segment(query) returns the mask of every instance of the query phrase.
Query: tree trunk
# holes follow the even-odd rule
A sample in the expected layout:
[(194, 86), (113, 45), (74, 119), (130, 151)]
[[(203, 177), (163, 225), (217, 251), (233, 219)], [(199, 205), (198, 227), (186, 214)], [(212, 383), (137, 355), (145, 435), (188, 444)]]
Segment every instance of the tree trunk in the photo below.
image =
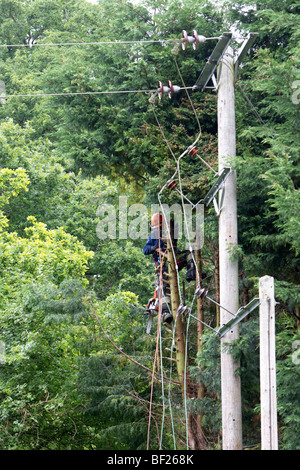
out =
[[(199, 323), (204, 321), (204, 315), (203, 302), (202, 298), (198, 297), (197, 300), (197, 318), (201, 321), (197, 322), (197, 351), (199, 352), (202, 347), (202, 336), (204, 328), (204, 323)], [(197, 267), (196, 281), (196, 285), (202, 285), (202, 277), (201, 254), (201, 250), (195, 250), (195, 259)], [(203, 418), (203, 414), (197, 414), (195, 418), (197, 423), (197, 430), (198, 434), (203, 435), (202, 422)], [(197, 398), (204, 398), (205, 394), (205, 386), (201, 383), (197, 383)], [(201, 369), (201, 364), (199, 366)]]
[(168, 268), (171, 296), (171, 307), (173, 315), (173, 325), (176, 321), (175, 340), (176, 354), (176, 358), (177, 370), (182, 389), (184, 392), (184, 381), (185, 359), (185, 343), (183, 327), (182, 319), (180, 315), (176, 315), (180, 304), (180, 299), (178, 287), (177, 272), (174, 258), (170, 240), (168, 240), (167, 243), (168, 250), (167, 254)]
[[(181, 386), (183, 401), (186, 398), (202, 398), (204, 395), (204, 389), (201, 383), (198, 388), (192, 381), (187, 371), (185, 371), (185, 367), (188, 367), (189, 361), (189, 357), (186, 358), (185, 340), (185, 331), (183, 319), (181, 315), (177, 315), (177, 312), (180, 305), (180, 298), (178, 284), (177, 271), (170, 240), (167, 241), (168, 250), (167, 254), (169, 279), (171, 296), (171, 305), (173, 316), (173, 325), (175, 325), (175, 321), (176, 319), (175, 334), (176, 362), (178, 375)], [(188, 430), (189, 449), (194, 450), (199, 450), (205, 448), (205, 441), (201, 424), (202, 420), (202, 416), (195, 414), (192, 415), (188, 410), (187, 422)], [(201, 299), (198, 300), (198, 315), (203, 320), (203, 309)], [(200, 330), (198, 326), (198, 347), (201, 347), (201, 335), (203, 331), (201, 323)], [(199, 263), (201, 263), (201, 257), (199, 257)], [(185, 372), (186, 374), (186, 381), (185, 378)]]

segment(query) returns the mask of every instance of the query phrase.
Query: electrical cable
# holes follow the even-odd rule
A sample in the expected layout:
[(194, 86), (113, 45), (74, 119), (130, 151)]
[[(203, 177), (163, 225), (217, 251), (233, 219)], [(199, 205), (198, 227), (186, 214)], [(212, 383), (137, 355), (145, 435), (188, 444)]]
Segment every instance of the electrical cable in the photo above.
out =
[[(169, 384), (168, 394), (168, 398), (170, 415), (171, 424), (173, 441), (174, 445), (174, 450), (176, 450), (176, 440), (174, 428), (173, 413), (172, 409), (171, 396), (171, 384)], [(170, 364), (169, 376), (172, 377), (173, 359), (173, 346), (175, 343), (175, 334), (177, 318), (176, 314), (175, 323), (172, 330), (172, 343), (171, 347)], [(167, 301), (165, 295), (163, 290), (162, 293), (166, 304), (168, 308), (170, 314), (172, 314), (172, 312)]]
[[(159, 236), (159, 273), (160, 271), (159, 280), (159, 309), (157, 327), (157, 338), (156, 349), (153, 366), (153, 372), (155, 368), (156, 359), (157, 360), (158, 374), (161, 380), (162, 388), (163, 412), (161, 428), (159, 447), (162, 448), (162, 442), (164, 425), (165, 415), (165, 407), (164, 384), (163, 359), (162, 346), (161, 324), (162, 314), (162, 299), (165, 298), (163, 287), (163, 267), (162, 256), (164, 257), (166, 250), (162, 255), (161, 250), (161, 239)], [(154, 371), (152, 375), (151, 394), (150, 400), (149, 419), (148, 427), (147, 446), (147, 450), (149, 450), (150, 427), (151, 423), (151, 414), (153, 393)], [(159, 374), (159, 354), (160, 356), (160, 362), (161, 374)], [(166, 303), (170, 312), (168, 303), (166, 301)], [(158, 343), (160, 351), (158, 353)]]
[(155, 43), (165, 43), (170, 42), (175, 40), (134, 40), (122, 41), (117, 40), (113, 41), (107, 41), (85, 42), (81, 42), (59, 43), (50, 43), (16, 44), (10, 44), (0, 45), (0, 48), (8, 47), (12, 48), (13, 47), (25, 47), (23, 48), (41, 47), (48, 46), (46, 47), (57, 46), (73, 46), (106, 45), (140, 44)]
[[(117, 45), (138, 44), (142, 45), (151, 43), (155, 43), (164, 44), (177, 42), (181, 43), (181, 39), (175, 39), (169, 39), (147, 40), (130, 40), (124, 41), (126, 40), (105, 41), (87, 42), (81, 42), (59, 43), (46, 43), (12, 44), (0, 44), (0, 48), (4, 48), (7, 47), (11, 48), (15, 47), (28, 48), (37, 47), (68, 46), (78, 46), (101, 45)], [(209, 40), (220, 39), (220, 35), (215, 37), (206, 37), (205, 40)]]
[[(169, 229), (168, 224), (163, 206), (160, 197), (160, 193), (164, 190), (165, 186), (166, 188), (167, 182), (160, 192), (158, 198), (163, 215), (165, 220), (168, 233), (168, 237), (170, 241), (172, 251), (175, 263), (175, 267), (177, 272), (176, 277), (177, 278), (178, 290), (180, 299), (180, 303), (182, 306), (183, 302), (180, 284), (178, 266), (176, 259), (176, 256), (172, 239)], [(180, 173), (179, 165), (180, 159), (186, 154), (188, 150), (184, 151), (177, 161), (177, 167), (176, 171), (174, 175), (178, 172), (179, 173), (180, 189), (182, 194), (181, 180)], [(178, 314), (178, 310), (176, 316), (176, 320), (173, 329), (173, 345), (175, 338), (176, 325)], [(186, 419), (187, 437), (188, 435), (188, 428), (187, 411), (186, 413)], [(184, 219), (186, 223), (186, 214), (184, 210)], [(170, 384), (169, 386), (169, 402), (170, 400)], [(186, 389), (184, 395), (186, 401)], [(170, 369), (172, 369), (172, 360), (171, 362)], [(176, 443), (174, 440), (174, 444), (176, 447)], [(185, 405), (185, 409), (187, 409), (186, 404)], [(187, 445), (188, 447), (188, 440)], [(183, 206), (184, 208), (184, 203)]]
[[(160, 263), (159, 284), (159, 310), (157, 326), (157, 330), (158, 339), (160, 347), (161, 369), (161, 377), (163, 374), (162, 360), (161, 341), (161, 332), (162, 310), (162, 301), (163, 279), (163, 267), (161, 249), (161, 240), (159, 236), (159, 259)], [(162, 425), (161, 432), (161, 436), (160, 440), (159, 447), (161, 450), (162, 441), (163, 427)], [(161, 381), (162, 385), (162, 396), (164, 395), (163, 386), (163, 380)], [(157, 345), (157, 352), (159, 356), (158, 347), (158, 343)], [(158, 361), (158, 373), (159, 371), (159, 359)], [(163, 255), (163, 257), (165, 253), (164, 251)], [(163, 406), (164, 404), (164, 399), (163, 401)]]
[[(195, 108), (187, 90), (181, 73), (177, 63), (176, 58), (174, 58), (176, 66), (184, 87), (189, 100), (193, 110), (199, 129), (199, 133), (196, 139), (192, 145), (192, 147), (189, 147), (186, 151), (182, 153), (178, 160), (177, 165), (179, 180), (181, 198), (184, 217), (184, 221), (186, 228), (187, 232), (186, 232), (189, 244), (189, 248), (197, 273), (198, 285), (196, 288), (200, 288), (200, 277), (198, 267), (194, 256), (187, 220), (183, 198), (182, 183), (180, 169), (180, 161), (183, 156), (189, 151), (189, 149), (194, 147), (199, 140), (202, 134), (201, 126)], [(186, 331), (185, 344), (185, 355), (184, 378), (184, 402), (185, 410), (186, 432), (186, 443), (187, 451), (189, 448), (189, 426), (188, 422), (187, 399), (187, 363), (188, 341), (188, 332), (190, 317), (188, 314), (188, 319)], [(193, 304), (196, 296), (194, 292), (193, 300), (190, 309), (190, 313), (192, 310)]]
[[(150, 433), (151, 421), (152, 413), (153, 393), (154, 380), (155, 372), (155, 368), (157, 357), (158, 350), (159, 332), (159, 328), (158, 326), (157, 332), (156, 348), (155, 353), (153, 364), (152, 374), (151, 385), (150, 401), (149, 412), (148, 426), (147, 441), (147, 450), (149, 450), (150, 440)], [(158, 325), (160, 324), (160, 319), (159, 317)], [(160, 317), (160, 312), (158, 316)]]
[(189, 232), (188, 225), (186, 222), (186, 218), (185, 207), (183, 199), (182, 183), (181, 179), (180, 170), (180, 160), (189, 150), (191, 148), (195, 147), (195, 146), (199, 140), (202, 134), (202, 131), (199, 119), (192, 101), (186, 87), (176, 59), (177, 58), (174, 58), (178, 73), (179, 73), (182, 83), (187, 95), (189, 100), (197, 122), (199, 130), (199, 134), (194, 142), (186, 151), (182, 153), (178, 160), (177, 165), (179, 180), (180, 189), (182, 204), (182, 206), (184, 214), (184, 220), (186, 224), (187, 236), (189, 243), (189, 249), (197, 272), (198, 278), (199, 280), (200, 278), (196, 261), (194, 257), (192, 246), (190, 240), (190, 236)]
[[(170, 415), (172, 431), (174, 450), (176, 450), (176, 437), (174, 427), (173, 413), (172, 409), (171, 398), (171, 385), (169, 382), (168, 399), (169, 399)], [(170, 359), (171, 357), (169, 375), (170, 379), (172, 378), (173, 364), (173, 349), (175, 342), (175, 335), (177, 320), (178, 316), (178, 312), (177, 310), (173, 327), (172, 343), (171, 350), (171, 354)]]
[[(38, 97), (64, 96), (88, 95), (92, 95), (115, 94), (120, 94), (139, 93), (143, 93), (147, 94), (156, 93), (158, 90), (142, 89), (137, 89), (135, 90), (111, 90), (101, 91), (79, 92), (68, 92), (46, 93), (36, 93), (24, 94), (0, 95), (0, 99), (15, 98)], [(194, 87), (189, 87), (192, 88)]]
[(153, 103), (151, 101), (151, 106), (157, 123), (161, 133), (175, 161), (177, 162), (177, 160), (173, 151), (165, 135), (163, 130), (156, 113), (155, 110)]
[(262, 125), (264, 126), (266, 125), (262, 118), (261, 117), (259, 113), (256, 109), (255, 107), (247, 95), (245, 91), (240, 84), (241, 83), (237, 83), (241, 91), (244, 98), (251, 108), (252, 111)]
[[(155, 118), (158, 124), (159, 128), (166, 143), (176, 163), (177, 168), (172, 178), (173, 179), (177, 173), (180, 185), (180, 191), (184, 213), (184, 220), (186, 224), (186, 215), (184, 206), (181, 180), (180, 167), (180, 161), (183, 156), (188, 152), (191, 147), (189, 147), (182, 153), (177, 160), (166, 138), (162, 128), (157, 117), (153, 104), (151, 103)], [(176, 276), (178, 287), (179, 296), (181, 306), (183, 303), (182, 294), (181, 292), (179, 276), (178, 265), (176, 260), (176, 256), (172, 239), (169, 228), (168, 223), (161, 199), (161, 195), (167, 185), (169, 180), (168, 180), (158, 194), (158, 198), (161, 210), (165, 221), (166, 227), (168, 234), (175, 264), (176, 272), (177, 270)], [(187, 413), (186, 390), (186, 368), (185, 371), (184, 388), (185, 404), (186, 426), (187, 444), (188, 448), (188, 422)], [(193, 148), (198, 141), (201, 135), (201, 128), (199, 120), (192, 102), (191, 101), (192, 108), (196, 116), (199, 129), (199, 134), (196, 139), (192, 146)], [(178, 314), (178, 310), (176, 316), (175, 323), (173, 327), (173, 345), (175, 338), (176, 325)], [(171, 405), (170, 392), (170, 383), (169, 386), (169, 402)], [(174, 446), (176, 450), (176, 441), (174, 435)], [(170, 371), (172, 371), (172, 361), (171, 359)], [(190, 249), (193, 258), (193, 253), (190, 244)], [(184, 89), (187, 91), (184, 82)], [(171, 348), (171, 355), (173, 351), (173, 348)], [(187, 337), (186, 339), (186, 348), (187, 346)], [(173, 425), (172, 423), (172, 428), (174, 433)], [(178, 66), (177, 67), (180, 74)], [(175, 61), (177, 66), (176, 59)]]
[[(174, 448), (176, 451), (176, 438), (174, 426), (173, 414), (171, 398), (171, 383), (169, 383), (168, 396), (169, 407), (171, 424), (172, 433)], [(178, 312), (177, 312), (173, 328), (172, 339), (171, 353), (170, 360), (170, 367), (169, 376), (172, 381), (173, 358), (173, 346), (175, 343), (175, 335), (176, 327)], [(166, 304), (169, 312), (172, 316), (173, 314), (169, 306), (169, 303), (166, 298), (164, 292), (163, 285), (161, 285), (161, 291), (160, 289), (161, 298), (164, 298)], [(163, 415), (161, 432), (160, 445), (162, 446), (163, 427), (164, 421), (164, 410)], [(164, 390), (162, 384), (162, 388), (163, 400), (164, 400)], [(161, 256), (160, 258), (160, 265), (162, 270)], [(162, 351), (161, 353), (161, 365), (162, 363)], [(161, 274), (161, 280), (162, 278), (162, 272)], [(161, 339), (161, 332), (160, 337)], [(162, 377), (163, 379), (163, 372)], [(162, 369), (162, 364), (161, 367)]]

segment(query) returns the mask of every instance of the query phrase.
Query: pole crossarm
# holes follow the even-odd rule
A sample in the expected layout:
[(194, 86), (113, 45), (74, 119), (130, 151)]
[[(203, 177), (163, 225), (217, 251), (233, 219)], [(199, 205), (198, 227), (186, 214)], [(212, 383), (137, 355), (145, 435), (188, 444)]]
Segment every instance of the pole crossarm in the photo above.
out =
[(222, 189), (224, 185), (226, 180), (232, 171), (233, 170), (229, 167), (224, 167), (219, 173), (218, 177), (203, 199), (200, 199), (194, 206), (194, 208), (199, 204), (203, 203), (204, 204), (208, 207), (211, 202), (213, 201), (216, 213), (219, 215), (221, 210), (222, 202), (222, 197), (219, 204), (216, 200), (216, 196), (218, 192)]
[(223, 168), (218, 178), (213, 185), (206, 195), (203, 200), (203, 202), (207, 207), (213, 199), (217, 193), (221, 188), (225, 182), (231, 171), (231, 167), (225, 167), (227, 168)]
[[(228, 322), (224, 324), (218, 329), (212, 327), (191, 314), (191, 310), (184, 306), (179, 306), (182, 308), (177, 312), (180, 314), (184, 314), (188, 315), (192, 317), (199, 322), (203, 324), (215, 332), (215, 333), (220, 339), (230, 330), (260, 305), (260, 298), (254, 298), (245, 306), (240, 307), (236, 314), (232, 314), (232, 318)], [(222, 308), (221, 304), (218, 304), (208, 297), (208, 299), (212, 301), (218, 305)], [(206, 292), (205, 295), (206, 297)]]
[(232, 39), (232, 33), (230, 32), (223, 33), (215, 47), (207, 62), (195, 84), (193, 88), (199, 88), (203, 91), (223, 56), (226, 50)]
[(233, 318), (229, 320), (226, 324), (222, 325), (218, 330), (216, 330), (217, 335), (221, 338), (231, 329), (237, 324), (241, 321), (255, 309), (260, 305), (260, 299), (258, 298), (253, 298), (246, 306), (242, 306), (233, 317)]
[(243, 61), (243, 60), (255, 41), (258, 35), (258, 33), (254, 32), (250, 32), (237, 52), (237, 54), (234, 60), (235, 65), (240, 65)]

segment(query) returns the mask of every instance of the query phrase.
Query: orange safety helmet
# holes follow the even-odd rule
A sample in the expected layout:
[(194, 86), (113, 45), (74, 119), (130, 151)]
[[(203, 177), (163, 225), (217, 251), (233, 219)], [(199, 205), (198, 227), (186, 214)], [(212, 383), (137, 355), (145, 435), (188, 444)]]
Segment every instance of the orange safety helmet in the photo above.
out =
[(161, 226), (162, 226), (162, 215), (160, 213), (156, 213), (151, 217), (151, 221), (150, 224), (152, 229), (157, 228)]

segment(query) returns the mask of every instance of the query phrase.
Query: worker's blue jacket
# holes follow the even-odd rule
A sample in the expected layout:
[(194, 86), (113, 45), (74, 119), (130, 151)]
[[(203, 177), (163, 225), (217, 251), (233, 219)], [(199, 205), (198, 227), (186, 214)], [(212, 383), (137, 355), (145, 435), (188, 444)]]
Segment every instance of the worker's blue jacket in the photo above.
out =
[[(146, 243), (143, 248), (143, 253), (144, 255), (148, 255), (152, 254), (154, 262), (160, 261), (159, 260), (159, 254), (156, 250), (159, 246), (159, 240), (157, 239), (152, 239), (150, 234), (147, 242)], [(164, 250), (166, 245), (165, 242), (161, 242), (160, 246), (162, 250)]]

